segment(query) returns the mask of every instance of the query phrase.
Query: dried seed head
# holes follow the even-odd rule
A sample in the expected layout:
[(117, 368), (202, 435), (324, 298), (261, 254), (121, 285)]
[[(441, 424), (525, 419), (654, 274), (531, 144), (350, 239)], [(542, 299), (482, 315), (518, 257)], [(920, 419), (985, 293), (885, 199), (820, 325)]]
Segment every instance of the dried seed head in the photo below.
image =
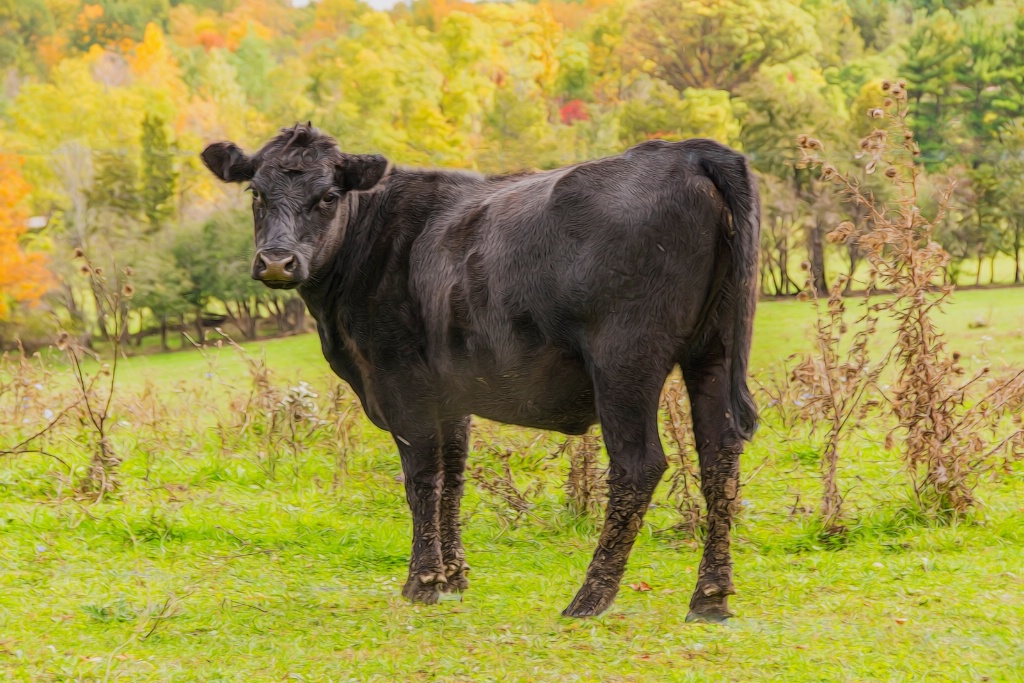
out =
[(881, 87), (883, 91), (889, 91), (892, 86), (892, 82), (887, 79), (882, 82)]
[(88, 264), (80, 265), (78, 270), (81, 276), (89, 276), (92, 272), (92, 271)]
[(55, 342), (58, 349), (62, 351), (66, 350), (69, 346), (71, 341), (71, 335), (66, 331), (62, 330), (58, 335)]
[(880, 108), (873, 108), (868, 110), (868, 117), (875, 119), (881, 119), (884, 115), (884, 110)]
[(805, 260), (806, 261), (801, 262), (800, 266), (801, 270), (806, 271), (804, 272), (809, 272), (811, 268), (811, 263)]
[(897, 177), (898, 172), (896, 168), (891, 166), (886, 169), (885, 174), (890, 179)]
[(128, 266), (123, 269), (124, 276), (128, 277), (132, 277), (134, 274), (134, 270), (132, 267)]
[(79, 258), (84, 258), (85, 254), (84, 250), (80, 247), (76, 247), (73, 251), (72, 258), (76, 259)]
[(883, 107), (886, 108), (890, 108), (894, 105), (894, 101), (890, 98), (886, 98), (883, 102)]
[(94, 272), (97, 277), (102, 277), (103, 273), (103, 271), (102, 267), (96, 267), (95, 269), (94, 267)]
[(122, 295), (126, 298), (130, 298), (134, 295), (135, 291), (135, 286), (130, 283), (125, 283), (122, 289)]
[(855, 230), (855, 225), (849, 221), (844, 221), (838, 225), (835, 229), (827, 234), (828, 241), (835, 244), (845, 244), (849, 239)]

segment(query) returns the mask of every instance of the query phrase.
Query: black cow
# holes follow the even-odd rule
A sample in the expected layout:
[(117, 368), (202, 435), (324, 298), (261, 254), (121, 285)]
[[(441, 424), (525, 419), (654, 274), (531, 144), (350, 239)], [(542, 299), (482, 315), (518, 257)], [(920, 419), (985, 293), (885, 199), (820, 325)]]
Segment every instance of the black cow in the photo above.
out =
[(255, 224), (253, 276), (273, 288), (297, 288), (318, 323), (323, 352), (334, 372), (353, 387), (372, 422), (392, 434), (399, 450), (413, 522), (412, 555), (403, 595), (413, 602), (434, 603), (442, 591), (462, 591), (468, 586), (459, 517), (471, 416), (579, 435), (599, 421), (610, 458), (608, 511), (600, 540), (582, 587), (563, 614), (570, 616), (598, 615), (612, 604), (646, 509), (666, 467), (658, 424), (659, 395), (672, 368), (680, 365), (689, 392), (708, 514), (708, 534), (688, 619), (718, 621), (728, 618), (727, 596), (733, 593), (730, 547), (731, 518), (738, 491), (739, 455), (756, 428), (756, 411), (745, 380), (755, 308), (760, 198), (743, 156), (711, 140), (647, 141), (620, 155), (546, 172), (490, 178), (476, 173), (394, 167), (382, 156), (344, 154), (332, 137), (305, 123), (283, 130), (251, 157), (232, 143), (213, 143), (201, 155), (208, 168), (223, 181), (251, 183)]

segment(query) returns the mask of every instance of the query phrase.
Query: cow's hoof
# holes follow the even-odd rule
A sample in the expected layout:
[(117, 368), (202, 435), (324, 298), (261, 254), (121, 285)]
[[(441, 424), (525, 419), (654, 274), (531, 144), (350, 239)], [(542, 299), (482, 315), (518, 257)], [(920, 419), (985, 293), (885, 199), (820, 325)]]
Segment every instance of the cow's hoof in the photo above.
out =
[(463, 592), (468, 589), (469, 583), (467, 575), (470, 570), (470, 566), (463, 561), (456, 561), (446, 564), (445, 570), (447, 584), (440, 589), (444, 592)]
[(729, 610), (710, 610), (699, 612), (691, 610), (688, 614), (685, 620), (688, 623), (726, 624), (728, 620), (734, 616)]
[(608, 610), (613, 603), (617, 593), (616, 589), (598, 589), (584, 584), (571, 603), (561, 614), (567, 617), (592, 617), (597, 616)]
[(730, 583), (724, 588), (714, 583), (707, 583), (702, 585), (700, 583), (691, 600), (689, 612), (685, 622), (700, 623), (725, 624), (729, 618), (735, 616), (728, 610), (728, 598), (736, 592)]
[(428, 572), (409, 576), (402, 590), (402, 596), (414, 603), (423, 604), (437, 604), (442, 591), (446, 590), (447, 581), (444, 574)]

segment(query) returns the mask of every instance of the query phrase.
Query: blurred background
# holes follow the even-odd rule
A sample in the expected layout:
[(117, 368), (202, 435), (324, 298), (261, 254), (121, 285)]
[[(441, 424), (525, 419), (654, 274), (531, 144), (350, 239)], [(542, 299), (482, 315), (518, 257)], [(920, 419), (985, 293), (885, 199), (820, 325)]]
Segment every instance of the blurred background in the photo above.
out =
[(0, 0), (0, 344), (38, 347), (52, 341), (59, 326), (78, 332), (86, 344), (101, 343), (111, 334), (88, 272), (71, 257), (77, 247), (114, 277), (132, 279), (133, 304), (124, 333), (132, 353), (179, 347), (221, 324), (243, 339), (300, 331), (309, 325), (300, 302), (248, 279), (252, 221), (240, 188), (218, 186), (197, 156), (207, 142), (226, 138), (253, 150), (281, 127), (308, 120), (336, 136), (345, 151), (382, 153), (399, 164), (465, 168), (488, 172), (546, 169), (614, 153), (648, 138), (711, 137), (749, 154), (765, 193), (761, 290), (765, 296), (795, 295), (807, 283), (799, 265), (806, 259), (818, 288), (864, 265), (856, 245), (830, 245), (824, 237), (840, 220), (867, 221), (796, 165), (798, 133), (815, 135), (834, 159), (854, 161), (859, 141), (874, 125), (866, 113), (883, 101), (882, 79), (905, 79), (926, 189), (957, 180), (952, 210), (939, 230), (951, 258), (945, 277), (962, 285), (1020, 284), (1024, 213), (1024, 3), (911, 0), (548, 0), (536, 3), (357, 0)]

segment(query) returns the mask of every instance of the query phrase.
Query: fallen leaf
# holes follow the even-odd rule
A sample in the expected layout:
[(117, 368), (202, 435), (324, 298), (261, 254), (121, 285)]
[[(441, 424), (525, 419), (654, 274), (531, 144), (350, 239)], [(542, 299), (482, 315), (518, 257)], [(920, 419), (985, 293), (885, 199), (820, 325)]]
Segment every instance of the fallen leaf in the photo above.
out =
[(638, 583), (632, 583), (628, 586), (635, 591), (644, 592), (648, 592), (652, 590), (651, 586), (642, 581)]
[(908, 619), (905, 617), (897, 617), (899, 618), (895, 618), (895, 622), (899, 625), (903, 625), (907, 623)]

